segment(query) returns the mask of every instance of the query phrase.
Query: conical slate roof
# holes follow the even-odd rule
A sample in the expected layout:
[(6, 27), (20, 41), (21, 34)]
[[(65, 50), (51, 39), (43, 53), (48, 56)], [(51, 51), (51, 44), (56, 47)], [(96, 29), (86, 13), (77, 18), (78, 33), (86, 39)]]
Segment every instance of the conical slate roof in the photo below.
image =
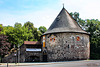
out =
[(54, 21), (49, 28), (44, 34), (45, 35), (46, 34), (53, 33), (66, 32), (71, 32), (84, 33), (88, 33), (84, 31), (79, 25), (70, 15), (65, 8), (63, 8)]

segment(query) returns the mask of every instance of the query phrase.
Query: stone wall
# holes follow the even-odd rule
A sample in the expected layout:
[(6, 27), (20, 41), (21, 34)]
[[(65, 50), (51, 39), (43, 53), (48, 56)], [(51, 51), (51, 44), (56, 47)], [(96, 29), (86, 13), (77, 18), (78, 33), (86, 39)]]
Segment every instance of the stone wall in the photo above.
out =
[(14, 53), (10, 54), (9, 56), (2, 58), (2, 63), (8, 63), (6, 62), (11, 63), (15, 63), (19, 60), (17, 60), (17, 56), (14, 56)]
[[(41, 58), (42, 54), (41, 56), (41, 52), (26, 52), (25, 58), (26, 60), (25, 61), (27, 62), (29, 61), (26, 61), (30, 59), (31, 61), (31, 62), (35, 62), (33, 61), (38, 62), (42, 61)], [(33, 58), (31, 58), (31, 57), (32, 57)], [(33, 59), (34, 60), (32, 60), (32, 59)]]
[[(78, 60), (89, 59), (90, 53), (90, 48), (89, 39), (89, 35), (85, 34), (77, 33), (58, 33), (56, 34), (49, 34), (44, 36), (46, 36), (45, 43), (46, 41), (47, 56), (47, 60), (50, 61), (58, 61), (73, 60)], [(45, 48), (42, 49), (45, 50)]]
[[(34, 62), (36, 61), (39, 62), (42, 61), (42, 53), (37, 51), (35, 53), (34, 51), (26, 51), (26, 45), (24, 45), (24, 44), (20, 47), (21, 48), (16, 50), (16, 52), (12, 52), (7, 57), (5, 57), (2, 60), (3, 63), (9, 62), (9, 63), (17, 63), (17, 62)], [(15, 54), (16, 54), (16, 57)], [(29, 60), (29, 61), (26, 60)], [(35, 59), (35, 60), (34, 59)], [(34, 61), (33, 60), (34, 60)]]
[[(20, 62), (34, 62), (35, 60), (34, 61), (31, 59), (35, 59), (36, 57), (36, 61), (40, 62), (41, 60), (42, 62), (41, 58), (42, 54), (41, 56), (42, 53), (37, 51), (36, 52), (32, 51), (26, 51), (26, 45), (22, 45), (24, 46), (21, 46), (20, 51)], [(31, 57), (31, 58), (30, 59), (30, 57)]]

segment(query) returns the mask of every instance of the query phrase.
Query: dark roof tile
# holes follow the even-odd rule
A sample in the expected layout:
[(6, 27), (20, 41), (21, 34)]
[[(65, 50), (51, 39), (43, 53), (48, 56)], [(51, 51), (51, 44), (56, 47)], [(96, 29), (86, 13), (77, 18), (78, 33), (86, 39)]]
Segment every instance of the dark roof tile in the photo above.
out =
[(51, 33), (65, 32), (73, 32), (84, 33), (88, 33), (84, 31), (74, 19), (73, 19), (65, 8), (63, 8), (54, 21), (49, 28), (43, 35)]

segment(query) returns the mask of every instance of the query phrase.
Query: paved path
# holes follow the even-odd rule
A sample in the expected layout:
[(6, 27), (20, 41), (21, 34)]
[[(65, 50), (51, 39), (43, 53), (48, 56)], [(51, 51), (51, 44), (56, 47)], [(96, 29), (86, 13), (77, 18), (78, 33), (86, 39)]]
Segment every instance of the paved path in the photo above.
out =
[[(59, 62), (54, 62), (40, 63), (21, 63), (17, 64), (13, 63), (9, 63), (9, 66), (8, 67), (100, 67), (100, 60), (85, 60), (83, 61), (73, 61)], [(0, 67), (7, 67), (7, 66), (5, 63), (3, 64), (0, 63), (1, 64)]]

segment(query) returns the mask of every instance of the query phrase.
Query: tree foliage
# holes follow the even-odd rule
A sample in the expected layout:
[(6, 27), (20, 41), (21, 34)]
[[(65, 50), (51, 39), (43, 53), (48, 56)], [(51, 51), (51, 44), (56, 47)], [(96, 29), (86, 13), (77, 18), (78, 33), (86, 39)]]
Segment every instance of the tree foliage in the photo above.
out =
[(26, 28), (28, 28), (28, 33), (30, 34), (28, 40), (29, 41), (36, 41), (40, 40), (40, 36), (42, 35), (40, 31), (36, 30), (38, 29), (34, 27), (34, 24), (29, 21), (25, 23), (24, 26)]
[(40, 32), (42, 32), (42, 34), (46, 32), (47, 31), (46, 27), (42, 26), (40, 26), (39, 29)]
[(100, 21), (98, 20), (91, 19), (90, 21), (89, 19), (85, 22), (87, 22), (87, 26), (86, 24), (87, 28), (86, 31), (89, 32), (90, 32), (90, 45), (91, 49), (90, 47), (91, 52), (90, 50), (91, 56), (90, 54), (91, 59), (100, 59), (100, 51), (99, 53), (100, 49)]
[(11, 44), (11, 48), (13, 48), (14, 44), (17, 48), (19, 43), (20, 47), (24, 42), (25, 41), (39, 41), (40, 39), (41, 34), (42, 36), (42, 32), (38, 30), (36, 29), (38, 28), (35, 28), (33, 23), (29, 21), (27, 22), (22, 26), (22, 24), (17, 22), (18, 23), (15, 23), (14, 27), (10, 26), (3, 27), (3, 29), (0, 33), (2, 34), (6, 34), (4, 35), (8, 36), (8, 42), (12, 43)]
[(8, 53), (10, 47), (10, 43), (7, 42), (7, 36), (3, 35), (4, 34), (0, 34), (0, 56), (3, 57), (4, 57), (4, 55), (8, 54)]

